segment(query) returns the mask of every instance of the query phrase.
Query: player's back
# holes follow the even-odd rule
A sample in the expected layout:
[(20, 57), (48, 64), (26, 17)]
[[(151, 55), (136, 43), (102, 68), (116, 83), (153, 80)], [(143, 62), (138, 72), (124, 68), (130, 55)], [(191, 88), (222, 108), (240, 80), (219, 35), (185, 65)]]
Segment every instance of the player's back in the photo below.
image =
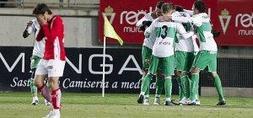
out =
[(194, 15), (192, 19), (193, 21), (193, 23), (195, 27), (200, 44), (200, 50), (217, 51), (217, 45), (213, 37), (213, 34), (211, 33), (212, 29), (212, 26), (211, 25), (209, 16), (205, 13), (202, 13)]
[[(176, 35), (175, 44), (175, 51), (178, 51), (191, 52), (195, 51), (194, 47), (195, 48), (199, 48), (195, 46), (197, 46), (195, 39), (194, 39), (191, 37), (190, 37), (186, 39), (184, 39), (184, 38), (181, 34), (177, 33)], [(187, 32), (191, 31), (193, 30), (191, 24), (189, 23), (182, 23), (182, 24)]]
[(155, 56), (162, 57), (166, 57), (170, 56), (174, 54), (174, 41), (176, 36), (177, 28), (178, 23), (171, 22), (165, 21), (159, 21), (157, 20), (155, 24), (155, 32), (156, 36), (155, 43), (153, 47), (153, 53)]

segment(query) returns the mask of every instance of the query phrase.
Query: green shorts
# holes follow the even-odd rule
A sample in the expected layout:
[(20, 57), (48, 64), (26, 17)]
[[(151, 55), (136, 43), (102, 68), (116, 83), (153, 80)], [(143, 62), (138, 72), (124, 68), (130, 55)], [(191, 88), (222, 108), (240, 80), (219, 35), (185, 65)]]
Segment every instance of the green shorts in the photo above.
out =
[(151, 64), (149, 68), (149, 73), (150, 73), (155, 75), (157, 72), (158, 71), (162, 73), (162, 74), (166, 76), (170, 76), (174, 74), (174, 55), (167, 57), (162, 58), (154, 56), (155, 55), (152, 55)]
[(152, 49), (149, 48), (145, 46), (142, 46), (142, 69), (144, 70), (148, 70), (149, 66), (150, 66), (152, 53)]
[(181, 71), (189, 71), (191, 68), (192, 64), (194, 60), (194, 56), (195, 57), (193, 52), (186, 52), (180, 51), (176, 51), (175, 54), (176, 70)]
[(37, 66), (39, 62), (41, 59), (42, 58), (34, 55), (31, 57), (30, 69), (31, 68), (32, 69), (37, 68)]
[(206, 51), (204, 50), (199, 52), (198, 53), (195, 58), (193, 63), (192, 67), (196, 67), (200, 69), (201, 70), (206, 69), (204, 68), (208, 67), (208, 71), (211, 72), (216, 72), (217, 70), (217, 52)]

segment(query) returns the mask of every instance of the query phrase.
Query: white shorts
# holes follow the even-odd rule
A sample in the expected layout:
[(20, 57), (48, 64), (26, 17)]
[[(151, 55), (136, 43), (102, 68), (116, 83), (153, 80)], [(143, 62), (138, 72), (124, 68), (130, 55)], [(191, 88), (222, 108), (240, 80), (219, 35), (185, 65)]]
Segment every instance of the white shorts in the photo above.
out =
[(37, 66), (37, 68), (35, 74), (36, 75), (48, 75), (48, 77), (59, 77), (63, 76), (63, 73), (66, 61), (58, 60), (50, 59), (52, 60), (47, 60), (41, 59)]

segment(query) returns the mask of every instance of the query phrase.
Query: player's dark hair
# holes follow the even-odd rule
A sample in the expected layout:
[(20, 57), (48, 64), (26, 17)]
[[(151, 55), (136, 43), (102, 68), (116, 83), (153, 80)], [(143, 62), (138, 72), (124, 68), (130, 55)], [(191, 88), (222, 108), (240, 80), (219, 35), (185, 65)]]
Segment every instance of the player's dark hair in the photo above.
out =
[(174, 5), (175, 10), (179, 12), (183, 12), (184, 10), (182, 6), (178, 5)]
[(166, 3), (162, 0), (161, 0), (157, 2), (156, 7), (159, 9), (161, 9), (163, 4)]
[(194, 5), (195, 9), (196, 9), (200, 12), (198, 13), (202, 13), (206, 12), (206, 6), (204, 2), (200, 0), (196, 0), (198, 1), (195, 1)]
[(40, 3), (38, 4), (37, 5), (34, 9), (33, 12), (33, 14), (37, 15), (40, 14), (45, 14), (45, 12), (48, 12), (48, 14), (52, 14), (52, 12), (47, 5), (43, 3)]
[(164, 13), (164, 14), (169, 12), (170, 11), (174, 9), (174, 8), (173, 4), (169, 3), (164, 3), (162, 6), (161, 11), (162, 9), (162, 13)]

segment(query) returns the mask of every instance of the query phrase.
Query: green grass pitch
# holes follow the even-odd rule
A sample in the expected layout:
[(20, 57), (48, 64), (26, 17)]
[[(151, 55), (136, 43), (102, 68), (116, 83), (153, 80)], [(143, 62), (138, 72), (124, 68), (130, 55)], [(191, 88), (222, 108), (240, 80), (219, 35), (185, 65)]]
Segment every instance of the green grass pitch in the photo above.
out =
[[(136, 100), (138, 96), (137, 94), (105, 94), (104, 98), (101, 97), (101, 94), (81, 93), (63, 93), (62, 103), (63, 107), (61, 111), (61, 118), (163, 118), (204, 118), (253, 118), (253, 98), (237, 97), (227, 97), (227, 106), (214, 106), (217, 102), (217, 97), (200, 97), (201, 102), (201, 106), (174, 106), (170, 107), (162, 105), (158, 106), (152, 105), (154, 95), (151, 95), (150, 106), (145, 106), (137, 104)], [(40, 104), (36, 106), (31, 106), (31, 94), (28, 92), (0, 92), (0, 118), (41, 118), (48, 113), (48, 107), (43, 104), (43, 100), (40, 96)], [(173, 96), (173, 98), (177, 98), (177, 96)]]

